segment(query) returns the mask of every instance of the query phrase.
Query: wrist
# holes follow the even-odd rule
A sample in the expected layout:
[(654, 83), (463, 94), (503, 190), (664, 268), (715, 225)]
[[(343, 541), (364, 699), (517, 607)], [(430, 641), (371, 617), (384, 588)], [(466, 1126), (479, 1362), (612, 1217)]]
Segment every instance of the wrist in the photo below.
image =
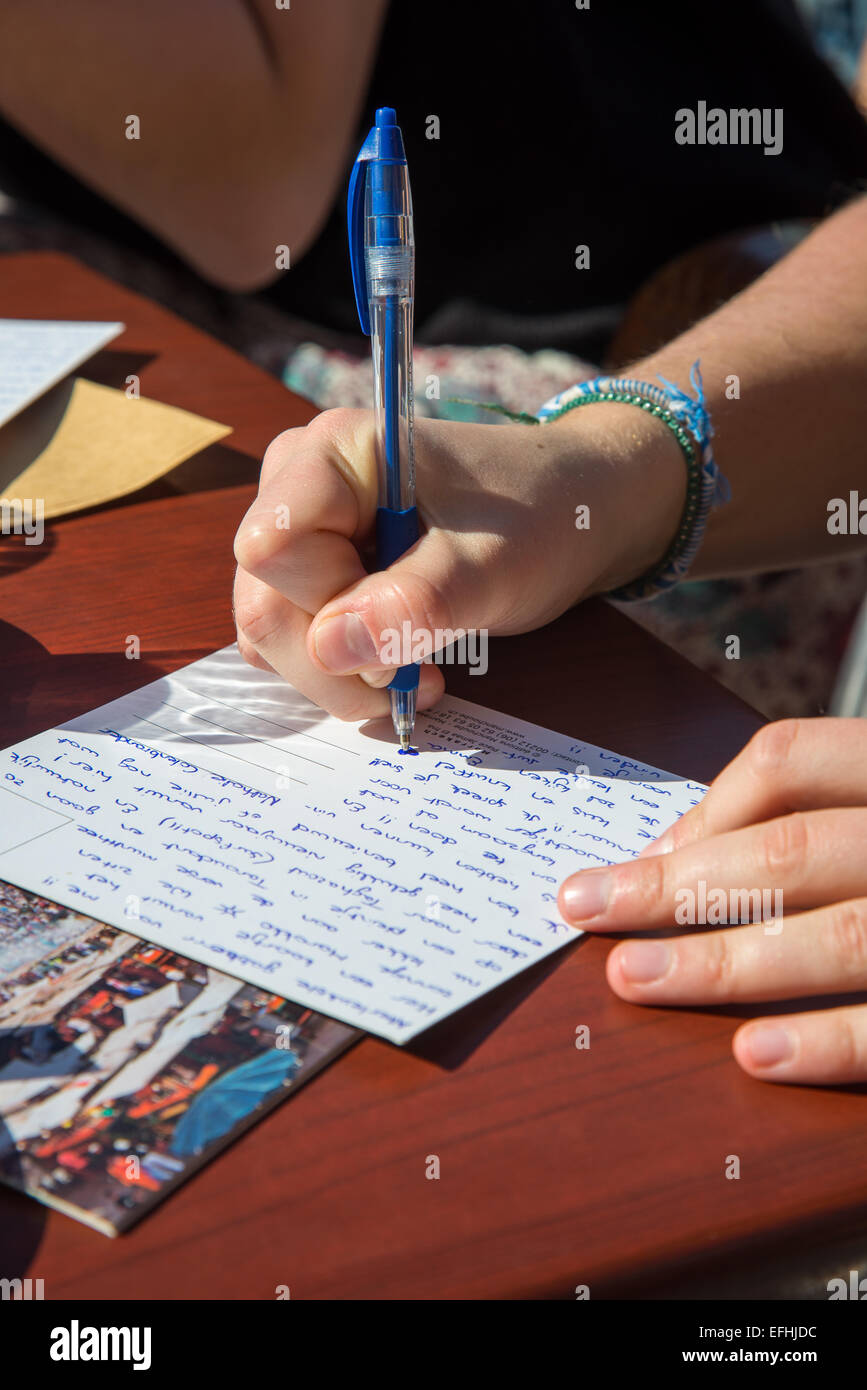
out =
[(665, 556), (677, 532), (686, 503), (687, 473), (683, 453), (670, 427), (649, 413), (627, 403), (600, 401), (569, 412), (544, 429), (562, 431), (565, 446), (581, 464), (582, 482), (592, 473), (595, 502), (591, 522), (596, 542), (590, 581), (584, 556), (578, 566), (580, 591), (576, 599), (617, 589), (653, 569)]

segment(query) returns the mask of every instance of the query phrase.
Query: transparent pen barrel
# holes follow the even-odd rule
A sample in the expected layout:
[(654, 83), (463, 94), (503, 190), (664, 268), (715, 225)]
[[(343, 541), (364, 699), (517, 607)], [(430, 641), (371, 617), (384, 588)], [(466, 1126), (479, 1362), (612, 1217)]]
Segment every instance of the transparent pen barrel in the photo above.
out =
[(413, 414), (412, 351), (413, 306), (410, 294), (396, 286), (393, 291), (372, 297), (370, 301), (371, 333), (374, 371), (374, 397), (379, 493), (384, 505), (397, 511), (414, 506)]

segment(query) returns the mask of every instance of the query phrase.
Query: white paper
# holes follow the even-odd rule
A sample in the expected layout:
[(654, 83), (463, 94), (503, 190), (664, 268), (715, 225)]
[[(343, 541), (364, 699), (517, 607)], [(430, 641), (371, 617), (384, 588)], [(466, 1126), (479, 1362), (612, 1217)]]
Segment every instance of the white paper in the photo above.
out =
[(416, 724), (418, 755), (400, 755), (387, 720), (352, 726), (329, 717), (276, 676), (248, 667), (234, 645), (53, 730), (0, 752), (0, 877), (362, 1029), (402, 1043), (575, 938), (555, 907), (558, 885), (571, 871), (630, 858), (702, 797), (705, 787), (448, 695)]
[(97, 352), (124, 330), (125, 325), (117, 322), (107, 322), (0, 319), (0, 427)]

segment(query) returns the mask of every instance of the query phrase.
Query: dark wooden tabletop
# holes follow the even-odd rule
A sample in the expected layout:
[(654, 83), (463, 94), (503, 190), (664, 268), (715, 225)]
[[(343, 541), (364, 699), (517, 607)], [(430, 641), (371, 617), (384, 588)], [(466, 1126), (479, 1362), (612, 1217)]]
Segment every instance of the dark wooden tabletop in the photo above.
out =
[[(0, 1275), (44, 1278), (47, 1298), (273, 1299), (277, 1285), (289, 1285), (292, 1298), (573, 1297), (576, 1285), (589, 1285), (592, 1296), (771, 1290), (760, 1271), (800, 1268), (815, 1249), (855, 1232), (867, 1188), (864, 1097), (859, 1091), (775, 1088), (747, 1078), (730, 1058), (730, 1038), (740, 1018), (760, 1009), (668, 1010), (632, 1007), (611, 995), (602, 973), (609, 943), (586, 937), (428, 1035), (413, 1051), (366, 1038), (198, 1174), (129, 1233), (113, 1241), (8, 1190), (0, 1192)], [(131, 370), (140, 373), (142, 394), (234, 425), (234, 434), (199, 457), (195, 477), (173, 477), (117, 503), (50, 524), (41, 547), (0, 540), (3, 745), (106, 701), (231, 642), (232, 536), (254, 492), (259, 458), (276, 432), (309, 419), (314, 409), (249, 363), (164, 310), (58, 254), (36, 253), (0, 257), (0, 316), (124, 320), (127, 331), (80, 373), (120, 387)], [(480, 680), (449, 670), (452, 692), (697, 779), (709, 780), (761, 723), (754, 712), (609, 606), (594, 600), (543, 632), (492, 643), (489, 674)], [(131, 631), (141, 635), (141, 661), (126, 660), (123, 641)], [(576, 1027), (590, 1025), (590, 1049), (575, 1049)], [(727, 1157), (740, 1156), (741, 1179), (726, 1180)], [(425, 1179), (426, 1159), (439, 1156), (441, 1179)]]

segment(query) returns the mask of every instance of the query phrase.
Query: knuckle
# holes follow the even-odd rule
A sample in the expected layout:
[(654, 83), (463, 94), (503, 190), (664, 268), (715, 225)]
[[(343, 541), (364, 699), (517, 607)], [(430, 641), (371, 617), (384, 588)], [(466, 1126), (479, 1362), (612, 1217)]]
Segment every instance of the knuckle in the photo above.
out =
[(265, 451), (260, 472), (260, 478), (263, 482), (284, 466), (289, 454), (303, 432), (303, 427), (293, 427), (277, 435), (270, 443)]
[(414, 606), (427, 629), (432, 632), (438, 628), (442, 631), (455, 629), (451, 605), (440, 587), (424, 576), (414, 574), (412, 582), (412, 591), (411, 595)]
[(265, 645), (278, 628), (280, 619), (279, 606), (274, 597), (270, 596), (267, 590), (248, 591), (240, 588), (236, 593), (234, 609), (236, 628), (243, 640), (253, 647)]
[(667, 869), (668, 856), (656, 856), (640, 861), (634, 861), (626, 867), (629, 911), (635, 914), (638, 920), (655, 920), (668, 901), (670, 885)]
[(340, 438), (352, 431), (365, 416), (365, 412), (348, 407), (334, 407), (322, 411), (311, 420), (306, 428), (310, 434), (324, 434), (330, 437)]
[(436, 634), (453, 629), (448, 605), (439, 590), (426, 576), (406, 572), (397, 577), (386, 579), (378, 589), (375, 601), (375, 620), (384, 631), (384, 616), (389, 618), (389, 625), (395, 621), (401, 630), (403, 623), (408, 623), (415, 643), (421, 637), (424, 641), (426, 656), (436, 648)]
[(700, 802), (697, 806), (693, 807), (673, 824), (666, 833), (672, 849), (676, 850), (706, 836), (705, 827), (706, 820), (704, 802)]
[(771, 772), (776, 772), (785, 767), (791, 756), (792, 747), (799, 735), (803, 721), (796, 719), (785, 719), (767, 724), (755, 734), (748, 745), (747, 750), (753, 770), (759, 777), (764, 778)]
[(234, 556), (237, 563), (247, 572), (254, 575), (265, 568), (273, 558), (278, 549), (285, 543), (286, 531), (280, 531), (276, 524), (276, 516), (269, 516), (266, 512), (259, 511), (244, 522), (237, 532), (234, 543)]
[(361, 444), (372, 437), (373, 422), (371, 412), (345, 407), (337, 407), (320, 412), (306, 427), (307, 439), (312, 440), (318, 449), (324, 448), (337, 460), (350, 468)]
[(702, 941), (703, 957), (703, 967), (706, 983), (714, 994), (727, 995), (735, 986), (736, 964), (732, 938), (727, 932), (717, 932)]
[(820, 937), (822, 948), (843, 971), (845, 975), (863, 979), (867, 974), (867, 898), (833, 905), (825, 911)]
[(313, 446), (306, 452), (319, 465), (326, 461), (341, 477), (355, 495), (365, 495), (374, 508), (376, 489), (376, 453), (374, 435), (374, 417), (371, 411), (342, 407), (322, 411), (306, 427), (306, 443)]
[(808, 848), (808, 819), (803, 813), (794, 813), (771, 822), (764, 831), (762, 839), (764, 867), (771, 880), (790, 875), (801, 869), (806, 860)]
[(834, 1071), (841, 1076), (851, 1076), (859, 1069), (861, 1050), (849, 1010), (831, 1010), (826, 1013), (824, 1023), (825, 1033), (824, 1046)]

